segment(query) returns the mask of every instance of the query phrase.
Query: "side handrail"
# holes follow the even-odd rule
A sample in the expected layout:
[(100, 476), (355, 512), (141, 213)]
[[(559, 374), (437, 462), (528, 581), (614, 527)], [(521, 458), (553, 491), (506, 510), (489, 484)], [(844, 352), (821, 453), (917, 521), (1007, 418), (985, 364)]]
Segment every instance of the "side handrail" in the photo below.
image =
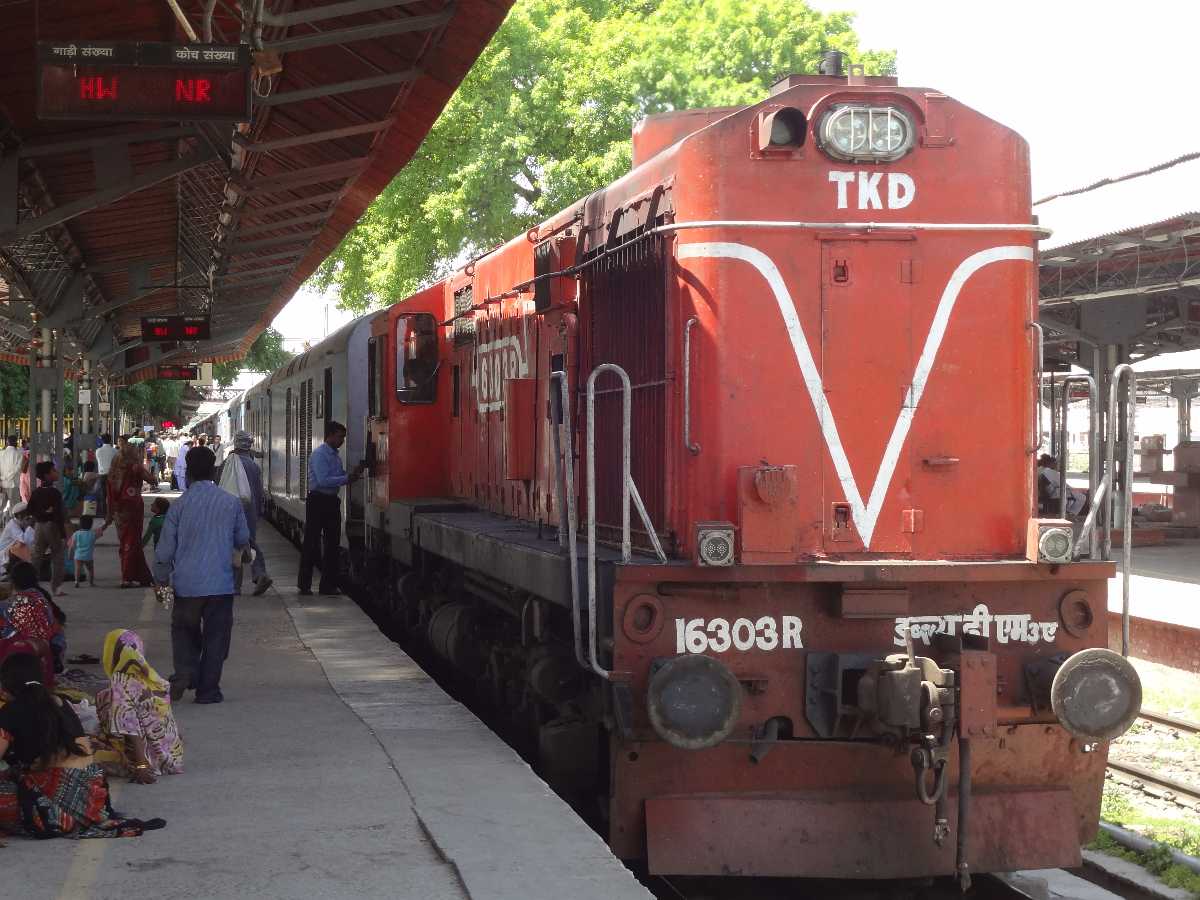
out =
[(625, 370), (616, 364), (603, 363), (594, 368), (588, 378), (586, 388), (586, 454), (588, 541), (588, 600), (589, 656), (591, 670), (607, 680), (612, 674), (599, 663), (598, 652), (597, 615), (596, 500), (595, 465), (595, 386), (598, 376), (605, 372), (613, 372), (622, 380), (622, 559), (626, 563), (630, 562), (632, 555), (630, 516), (631, 501), (636, 508), (660, 562), (666, 563), (666, 557), (631, 474), (632, 389), (629, 377)]
[[(554, 451), (559, 463), (558, 477), (554, 481), (560, 518), (559, 543), (566, 553), (570, 570), (571, 604), (575, 656), (580, 666), (587, 668), (589, 664), (583, 649), (578, 563), (576, 555), (577, 541), (577, 518), (569, 389), (565, 370), (550, 373), (551, 384), (558, 384), (559, 418), (553, 429)], [(560, 432), (565, 436), (560, 439)]]
[[(1061, 382), (1061, 418), (1059, 448), (1059, 469), (1060, 517), (1065, 519), (1068, 493), (1067, 475), (1068, 449), (1068, 428), (1067, 417), (1070, 400), (1070, 386), (1075, 383), (1085, 383), (1088, 389), (1090, 421), (1089, 442), (1089, 498), (1095, 500), (1099, 479), (1099, 457), (1098, 450), (1100, 433), (1097, 385), (1094, 376), (1077, 374), (1064, 377)], [(1090, 555), (1092, 559), (1101, 559), (1101, 546), (1093, 530), (1090, 541)]]
[[(1120, 364), (1113, 370), (1110, 381), (1108, 436), (1106, 452), (1106, 465), (1109, 480), (1115, 477), (1115, 450), (1119, 432), (1118, 403), (1119, 390), (1122, 380), (1126, 382), (1125, 443), (1122, 477), (1123, 558), (1122, 569), (1122, 656), (1128, 656), (1130, 635), (1130, 598), (1132, 550), (1133, 461), (1134, 457), (1133, 438), (1135, 429), (1137, 376), (1135, 370), (1129, 364)], [(1106, 506), (1104, 545), (1105, 557), (1110, 556), (1116, 491), (1111, 491)]]
[(694, 455), (698, 455), (701, 451), (701, 446), (691, 440), (691, 330), (699, 321), (698, 317), (692, 316), (686, 322), (684, 328), (683, 361), (683, 439), (686, 449)]
[(1039, 322), (1029, 322), (1027, 326), (1034, 330), (1036, 335), (1036, 371), (1035, 391), (1036, 425), (1035, 442), (1032, 448), (1032, 453), (1036, 455), (1041, 449), (1043, 445), (1043, 413), (1042, 396), (1044, 372), (1044, 330)]

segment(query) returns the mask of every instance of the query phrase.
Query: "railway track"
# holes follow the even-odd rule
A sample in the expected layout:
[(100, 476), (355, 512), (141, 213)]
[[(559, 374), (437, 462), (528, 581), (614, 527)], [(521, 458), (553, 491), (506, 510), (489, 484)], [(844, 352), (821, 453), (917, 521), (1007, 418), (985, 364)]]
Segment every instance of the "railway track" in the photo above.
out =
[[(1135, 764), (1109, 759), (1108, 768), (1122, 776), (1119, 780), (1136, 788), (1142, 789), (1153, 788), (1151, 792), (1166, 799), (1195, 806), (1200, 803), (1200, 787), (1176, 780)], [(1140, 718), (1153, 723), (1190, 734), (1200, 733), (1200, 723), (1194, 722), (1151, 710), (1142, 709)]]

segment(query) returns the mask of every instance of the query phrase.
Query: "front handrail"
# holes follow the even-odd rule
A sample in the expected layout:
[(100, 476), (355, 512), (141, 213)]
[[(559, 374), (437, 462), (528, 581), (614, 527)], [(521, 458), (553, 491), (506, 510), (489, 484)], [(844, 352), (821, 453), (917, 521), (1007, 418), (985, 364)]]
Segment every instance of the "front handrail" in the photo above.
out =
[[(551, 383), (557, 383), (559, 388), (560, 420), (553, 429), (554, 449), (556, 457), (559, 461), (559, 476), (555, 481), (560, 521), (559, 541), (567, 556), (570, 571), (571, 605), (575, 655), (580, 666), (587, 668), (589, 664), (583, 650), (578, 564), (576, 555), (577, 539), (577, 516), (574, 471), (574, 462), (569, 391), (566, 371), (555, 371), (550, 374)], [(565, 436), (560, 439), (560, 432)]]
[[(1110, 380), (1108, 435), (1106, 451), (1106, 466), (1109, 480), (1115, 480), (1115, 452), (1119, 431), (1118, 426), (1120, 421), (1117, 413), (1119, 389), (1122, 380), (1126, 381), (1125, 444), (1122, 477), (1123, 558), (1122, 571), (1122, 656), (1128, 656), (1130, 635), (1130, 598), (1132, 550), (1133, 461), (1134, 457), (1133, 437), (1135, 431), (1137, 372), (1128, 364), (1120, 364), (1113, 370)], [(1104, 554), (1106, 558), (1110, 555), (1114, 517), (1115, 491), (1110, 491), (1106, 507), (1104, 543)]]
[[(1095, 498), (1099, 481), (1099, 453), (1100, 421), (1098, 405), (1098, 391), (1095, 378), (1090, 375), (1075, 374), (1064, 377), (1061, 383), (1061, 418), (1059, 448), (1059, 466), (1060, 518), (1065, 519), (1068, 493), (1067, 477), (1068, 449), (1068, 414), (1070, 399), (1070, 386), (1075, 383), (1085, 383), (1088, 388), (1090, 421), (1089, 442), (1089, 498)], [(1101, 545), (1094, 532), (1090, 537), (1090, 555), (1092, 559), (1101, 559)]]
[(1037, 338), (1036, 347), (1036, 385), (1035, 390), (1036, 426), (1035, 441), (1031, 452), (1036, 455), (1043, 445), (1043, 421), (1042, 384), (1044, 376), (1044, 328), (1037, 322), (1029, 322), (1028, 327), (1034, 329)]
[(699, 321), (698, 317), (693, 316), (687, 319), (684, 328), (683, 361), (683, 440), (686, 449), (695, 456), (701, 452), (701, 446), (691, 440), (691, 330)]
[(612, 674), (600, 664), (598, 656), (597, 609), (596, 504), (595, 459), (595, 386), (598, 376), (605, 372), (611, 372), (621, 379), (622, 389), (622, 562), (629, 563), (632, 557), (630, 517), (631, 501), (637, 510), (659, 561), (665, 563), (667, 559), (631, 474), (632, 390), (629, 376), (623, 368), (615, 364), (601, 363), (590, 373), (586, 386), (586, 456), (588, 543), (588, 596), (589, 660), (592, 671), (607, 680)]

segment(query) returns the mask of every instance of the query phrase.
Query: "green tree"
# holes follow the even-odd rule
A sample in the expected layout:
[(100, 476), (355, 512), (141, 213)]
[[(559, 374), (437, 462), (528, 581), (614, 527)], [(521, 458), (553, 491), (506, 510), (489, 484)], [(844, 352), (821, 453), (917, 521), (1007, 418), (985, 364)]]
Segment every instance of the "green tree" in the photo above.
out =
[(822, 50), (839, 49), (874, 74), (894, 68), (894, 52), (859, 51), (850, 13), (818, 13), (801, 0), (519, 0), (415, 155), (313, 276), (319, 290), (336, 284), (344, 307), (359, 311), (397, 300), (449, 270), (455, 260), (499, 244), (628, 171), (631, 162), (630, 129), (644, 115), (677, 109), (747, 104), (763, 100), (771, 83), (784, 74), (815, 71)]
[(28, 389), (29, 381), (29, 370), (27, 366), (6, 362), (0, 362), (0, 414), (10, 417), (25, 417), (29, 411)]
[(242, 371), (271, 373), (287, 363), (294, 356), (284, 348), (283, 335), (273, 328), (268, 327), (254, 341), (243, 359), (228, 362), (213, 364), (213, 376), (219, 387), (230, 387)]
[(181, 381), (158, 379), (150, 379), (121, 389), (120, 403), (123, 410), (135, 419), (151, 418), (157, 421), (165, 419), (179, 421), (181, 416), (181, 401), (186, 382)]

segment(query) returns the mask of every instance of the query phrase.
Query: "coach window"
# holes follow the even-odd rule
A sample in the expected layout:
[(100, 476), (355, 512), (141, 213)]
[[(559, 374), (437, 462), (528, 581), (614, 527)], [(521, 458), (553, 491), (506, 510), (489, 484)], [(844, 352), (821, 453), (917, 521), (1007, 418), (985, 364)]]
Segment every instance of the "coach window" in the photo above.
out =
[(397, 318), (395, 334), (396, 354), (396, 394), (399, 401), (407, 403), (433, 403), (436, 399), (436, 388), (437, 374), (440, 365), (438, 357), (437, 324), (435, 318), (427, 313), (404, 314)]

